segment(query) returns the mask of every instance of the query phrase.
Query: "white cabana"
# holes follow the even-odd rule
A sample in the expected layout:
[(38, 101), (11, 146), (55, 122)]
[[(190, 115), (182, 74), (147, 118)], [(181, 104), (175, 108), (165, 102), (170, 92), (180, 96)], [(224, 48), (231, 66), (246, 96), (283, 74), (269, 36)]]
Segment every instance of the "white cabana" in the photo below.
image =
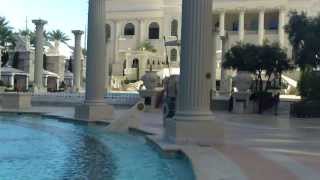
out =
[(29, 76), (28, 74), (21, 70), (10, 67), (2, 67), (1, 70), (1, 79), (8, 88), (13, 89), (20, 91), (23, 91), (28, 90), (28, 86)]
[(72, 72), (68, 71), (66, 73), (65, 71), (64, 78), (64, 82), (66, 86), (66, 88), (70, 88), (73, 87), (73, 76), (74, 76)]
[(55, 91), (59, 89), (59, 80), (60, 78), (58, 74), (45, 70), (43, 70), (43, 82), (44, 87), (46, 87), (48, 91)]

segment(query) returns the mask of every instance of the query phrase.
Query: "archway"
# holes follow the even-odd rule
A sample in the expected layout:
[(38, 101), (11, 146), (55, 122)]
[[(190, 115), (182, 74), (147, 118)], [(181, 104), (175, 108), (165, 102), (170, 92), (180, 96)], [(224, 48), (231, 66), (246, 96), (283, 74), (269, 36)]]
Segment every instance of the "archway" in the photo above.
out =
[(138, 77), (140, 77), (140, 73), (139, 70), (140, 72), (139, 63), (139, 59), (135, 58), (132, 63), (132, 68), (135, 68), (136, 69), (137, 81), (141, 78)]
[(125, 76), (125, 70), (127, 67), (126, 60), (124, 60), (123, 63), (123, 76)]

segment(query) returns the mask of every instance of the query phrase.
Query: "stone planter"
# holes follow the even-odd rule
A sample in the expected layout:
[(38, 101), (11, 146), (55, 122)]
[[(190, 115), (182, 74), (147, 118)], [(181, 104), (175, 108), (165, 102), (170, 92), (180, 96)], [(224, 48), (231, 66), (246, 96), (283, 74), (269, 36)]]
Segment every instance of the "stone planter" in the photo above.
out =
[(235, 86), (238, 90), (240, 92), (248, 92), (248, 90), (249, 90), (253, 80), (252, 76), (249, 72), (243, 71), (238, 71), (236, 76), (233, 81), (234, 81)]
[(4, 86), (0, 86), (0, 93), (6, 92), (5, 91), (6, 87)]
[(27, 109), (31, 108), (31, 96), (30, 94), (12, 93), (3, 93), (1, 94), (2, 98), (2, 108), (5, 109), (13, 109), (18, 110), (23, 109)]

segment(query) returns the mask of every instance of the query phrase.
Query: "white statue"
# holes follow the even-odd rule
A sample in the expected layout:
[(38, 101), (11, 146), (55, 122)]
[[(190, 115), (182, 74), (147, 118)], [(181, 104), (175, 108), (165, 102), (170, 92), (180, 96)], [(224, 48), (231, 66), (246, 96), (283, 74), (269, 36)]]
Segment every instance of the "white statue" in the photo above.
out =
[(54, 41), (54, 42), (53, 46), (50, 41), (48, 44), (49, 48), (47, 51), (47, 54), (50, 55), (59, 56), (60, 54), (60, 49), (59, 51), (60, 45), (59, 41)]
[(235, 86), (239, 92), (245, 92), (249, 91), (250, 87), (252, 83), (253, 79), (252, 75), (248, 72), (244, 71), (238, 71), (236, 76), (234, 77), (233, 81), (235, 85)]
[(140, 128), (141, 114), (144, 107), (143, 102), (138, 102), (135, 106), (128, 110), (122, 113), (120, 116), (110, 123), (110, 124), (107, 128), (108, 131), (112, 132), (123, 133), (127, 133), (129, 130), (129, 128)]
[(27, 36), (16, 35), (14, 36), (15, 40), (15, 51), (19, 52), (24, 51), (30, 51), (30, 37), (26, 35)]

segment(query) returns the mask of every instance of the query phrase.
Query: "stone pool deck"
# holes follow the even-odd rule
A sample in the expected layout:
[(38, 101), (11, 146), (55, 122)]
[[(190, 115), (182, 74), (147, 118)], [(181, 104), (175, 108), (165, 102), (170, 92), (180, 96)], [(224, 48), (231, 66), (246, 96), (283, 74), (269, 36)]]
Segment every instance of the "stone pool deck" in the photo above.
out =
[[(151, 139), (156, 140), (162, 148), (169, 150), (175, 150), (180, 149), (189, 157), (194, 169), (197, 179), (202, 180), (296, 180), (300, 179), (305, 180), (319, 180), (320, 174), (320, 119), (295, 119), (289, 117), (287, 104), (283, 104), (280, 108), (279, 115), (275, 116), (270, 113), (263, 115), (239, 115), (226, 112), (215, 112), (215, 117), (225, 121), (225, 144), (212, 147), (188, 146), (178, 146), (170, 144), (161, 140), (163, 132), (162, 118), (160, 113), (141, 113), (141, 123), (139, 129), (155, 134)], [(55, 116), (61, 116), (67, 118), (73, 118), (74, 107), (52, 107), (38, 106), (22, 112), (30, 112), (45, 113)], [(126, 109), (118, 109), (114, 112), (116, 117), (126, 112)], [(2, 109), (3, 113), (9, 110)], [(17, 112), (14, 109), (10, 112)]]

